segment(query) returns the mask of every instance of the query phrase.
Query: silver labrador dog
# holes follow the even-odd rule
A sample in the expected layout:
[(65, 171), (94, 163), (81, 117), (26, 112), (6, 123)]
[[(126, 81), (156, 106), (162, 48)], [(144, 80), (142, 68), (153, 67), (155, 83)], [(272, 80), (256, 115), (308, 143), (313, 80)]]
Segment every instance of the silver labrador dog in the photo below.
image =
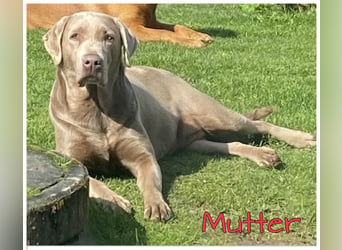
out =
[[(166, 155), (182, 148), (189, 148), (203, 152), (217, 152), (247, 158), (262, 166), (274, 166), (281, 162), (274, 150), (266, 147), (256, 147), (241, 143), (238, 138), (256, 134), (268, 134), (298, 148), (316, 145), (315, 137), (307, 133), (277, 126), (259, 120), (273, 111), (269, 108), (255, 109), (246, 115), (242, 115), (228, 109), (206, 95), (193, 88), (183, 80), (167, 71), (150, 67), (130, 67), (129, 60), (137, 46), (137, 42), (128, 29), (117, 19), (107, 15), (91, 12), (81, 12), (73, 15), (64, 17), (53, 26), (43, 37), (45, 47), (57, 66), (57, 73), (50, 100), (50, 116), (54, 126), (57, 151), (75, 158), (86, 165), (88, 169), (110, 174), (114, 171), (115, 165), (120, 164), (124, 166), (136, 177), (138, 185), (144, 196), (144, 214), (146, 218), (165, 221), (171, 216), (171, 210), (162, 197), (162, 180), (160, 167), (157, 160)], [(90, 197), (115, 204), (129, 212), (131, 207), (129, 202), (108, 188), (104, 183), (90, 177)]]

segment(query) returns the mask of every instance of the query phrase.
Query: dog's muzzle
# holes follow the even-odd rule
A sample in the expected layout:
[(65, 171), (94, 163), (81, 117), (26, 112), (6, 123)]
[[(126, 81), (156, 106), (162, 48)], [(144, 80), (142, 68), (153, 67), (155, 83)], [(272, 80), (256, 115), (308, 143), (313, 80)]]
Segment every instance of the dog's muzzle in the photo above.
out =
[(103, 61), (98, 55), (94, 54), (88, 54), (83, 56), (81, 60), (82, 66), (81, 72), (80, 76), (78, 80), (79, 86), (82, 87), (88, 84), (98, 84), (101, 82), (102, 74)]

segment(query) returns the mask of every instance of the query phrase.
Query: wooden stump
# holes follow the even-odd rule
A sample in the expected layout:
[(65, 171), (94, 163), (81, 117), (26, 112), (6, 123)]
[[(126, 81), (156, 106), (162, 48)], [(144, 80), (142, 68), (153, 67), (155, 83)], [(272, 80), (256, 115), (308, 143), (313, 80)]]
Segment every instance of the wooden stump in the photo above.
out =
[(88, 173), (85, 167), (76, 161), (58, 154), (52, 151), (43, 150), (36, 147), (30, 147), (27, 151), (27, 245), (51, 245), (62, 244), (74, 238), (83, 230), (88, 218)]

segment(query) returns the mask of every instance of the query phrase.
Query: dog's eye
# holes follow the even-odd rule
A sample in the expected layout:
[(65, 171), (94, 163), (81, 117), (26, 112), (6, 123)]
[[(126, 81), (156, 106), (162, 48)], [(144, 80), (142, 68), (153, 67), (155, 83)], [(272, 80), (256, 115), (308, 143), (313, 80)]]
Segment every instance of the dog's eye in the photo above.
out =
[(79, 34), (77, 33), (72, 33), (70, 37), (71, 40), (78, 40), (79, 36)]
[(105, 40), (109, 42), (112, 42), (114, 40), (114, 36), (107, 34), (105, 36)]

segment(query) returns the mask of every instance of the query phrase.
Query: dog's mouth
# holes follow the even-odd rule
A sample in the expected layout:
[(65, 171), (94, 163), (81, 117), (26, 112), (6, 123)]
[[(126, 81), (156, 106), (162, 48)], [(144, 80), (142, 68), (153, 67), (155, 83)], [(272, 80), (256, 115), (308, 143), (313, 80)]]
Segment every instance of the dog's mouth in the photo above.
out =
[(84, 77), (83, 77), (79, 80), (78, 81), (79, 87), (83, 87), (87, 85), (101, 85), (101, 78), (99, 76), (93, 75), (88, 75)]

